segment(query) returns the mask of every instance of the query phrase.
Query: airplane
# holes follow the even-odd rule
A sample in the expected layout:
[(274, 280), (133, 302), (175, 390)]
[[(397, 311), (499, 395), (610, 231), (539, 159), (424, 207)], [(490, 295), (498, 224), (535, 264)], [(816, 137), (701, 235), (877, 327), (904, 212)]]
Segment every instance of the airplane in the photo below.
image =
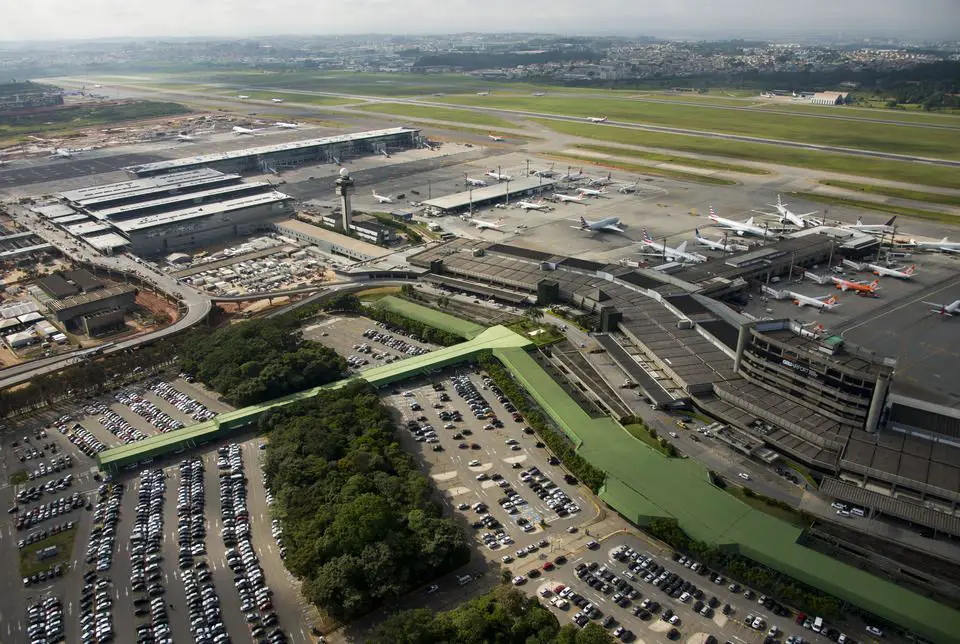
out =
[(910, 279), (913, 275), (915, 271), (915, 265), (910, 266), (904, 270), (890, 268), (873, 264), (867, 264), (867, 266), (875, 275), (896, 277), (902, 279)]
[(502, 227), (502, 224), (498, 222), (491, 222), (479, 219), (467, 217), (463, 217), (462, 219), (480, 230), (490, 229), (500, 231)]
[(949, 242), (947, 237), (944, 237), (943, 239), (937, 242), (919, 242), (913, 239), (910, 240), (910, 246), (920, 249), (937, 250), (953, 253), (960, 253), (960, 242)]
[(270, 100), (274, 103), (282, 103), (285, 101), (282, 99), (277, 98), (273, 98)]
[(545, 92), (536, 92), (532, 94), (534, 95), (532, 96), (539, 97), (545, 96)]
[(276, 122), (274, 125), (277, 127), (284, 129), (295, 129), (299, 127), (299, 123)]
[(497, 142), (505, 142), (505, 138), (501, 136), (490, 134), (488, 134), (488, 136), (492, 141)]
[(602, 123), (607, 122), (608, 118), (609, 117), (603, 116), (605, 117), (588, 117), (587, 120), (593, 123)]
[(746, 222), (739, 222), (723, 218), (716, 215), (711, 205), (709, 218), (719, 226), (733, 230), (738, 235), (742, 236), (748, 234), (764, 237), (770, 237), (775, 238), (779, 235), (764, 228), (753, 224), (754, 217), (749, 218)]
[(254, 129), (238, 126), (233, 126), (232, 130), (234, 134), (241, 135), (256, 135), (263, 130), (259, 129)]
[(619, 217), (610, 217), (595, 221), (589, 221), (582, 217), (579, 218), (580, 226), (570, 226), (576, 229), (594, 232), (606, 232), (625, 233), (624, 229), (619, 226), (620, 222)]
[(474, 179), (466, 176), (466, 183), (470, 186), (479, 187), (483, 187), (489, 185), (484, 180), (480, 179)]
[(687, 241), (683, 241), (677, 248), (671, 248), (666, 246), (666, 242), (659, 243), (653, 240), (644, 227), (642, 234), (641, 243), (657, 251), (656, 255), (661, 255), (671, 260), (699, 263), (705, 262), (707, 258), (698, 254), (686, 252)]
[(608, 173), (607, 177), (593, 178), (589, 179), (589, 185), (596, 187), (600, 187), (605, 186), (611, 183), (612, 173)]
[(378, 195), (374, 189), (372, 192), (373, 197), (381, 204), (392, 204), (393, 200), (392, 195), (386, 196)]
[(597, 197), (601, 197), (606, 195), (606, 191), (603, 189), (595, 190), (597, 189), (579, 188), (578, 191), (581, 194), (585, 196)]
[(862, 224), (862, 218), (858, 218), (856, 224), (845, 224), (840, 226), (841, 228), (857, 230), (869, 233), (877, 233), (881, 234), (892, 233), (894, 232), (894, 227), (893, 225), (897, 217), (895, 214), (893, 217), (884, 224)]
[(820, 222), (809, 221), (805, 218), (817, 213), (814, 211), (803, 214), (796, 214), (790, 211), (782, 201), (780, 194), (777, 194), (777, 204), (767, 204), (777, 209), (777, 213), (772, 215), (758, 211), (753, 211), (765, 215), (777, 217), (780, 223), (788, 223), (799, 228), (804, 228), (811, 224), (815, 225)]
[(185, 134), (178, 134), (176, 139), (181, 142), (193, 142), (198, 139), (193, 135)]
[(555, 177), (557, 173), (553, 169), (553, 165), (548, 169), (544, 169), (542, 170), (538, 169), (531, 172), (531, 175), (540, 177), (549, 178)]
[(701, 236), (698, 229), (695, 229), (695, 237), (697, 241), (703, 245), (715, 250), (726, 252), (745, 251), (749, 250), (749, 246), (735, 243), (727, 243), (720, 241), (716, 241), (705, 238)]
[(500, 172), (491, 169), (484, 174), (487, 176), (497, 180), (498, 181), (512, 181), (512, 176), (500, 173)]
[(488, 96), (490, 92), (486, 91), (482, 91), (477, 93), (478, 96)]
[(245, 99), (249, 99), (251, 97), (248, 95), (238, 95), (238, 99), (245, 100)]
[(564, 175), (560, 180), (567, 181), (579, 181), (587, 177), (582, 171), (582, 167), (575, 173), (570, 173), (568, 167), (568, 174)]
[(853, 281), (833, 276), (831, 276), (831, 280), (836, 286), (836, 288), (845, 292), (850, 289), (858, 294), (872, 295), (880, 289), (879, 282), (879, 278), (870, 283), (863, 281)]
[(623, 194), (631, 194), (635, 192), (639, 189), (641, 178), (638, 177), (637, 181), (632, 184), (623, 184), (619, 185), (617, 189), (618, 193)]
[(62, 148), (55, 148), (53, 152), (49, 158), (71, 158), (74, 156), (74, 152), (68, 149)]
[(924, 304), (936, 307), (938, 308), (930, 309), (930, 312), (938, 313), (941, 315), (947, 315), (949, 316), (960, 315), (960, 300), (956, 300), (950, 304), (944, 304), (929, 302), (921, 302)]
[(557, 193), (553, 193), (553, 198), (563, 203), (572, 202), (583, 202), (584, 198), (583, 194), (579, 194), (575, 196)]
[(534, 202), (520, 201), (515, 205), (525, 211), (530, 210), (544, 211), (549, 209), (548, 205), (543, 203), (542, 201)]
[(790, 291), (786, 291), (787, 295), (793, 298), (794, 303), (800, 307), (809, 306), (822, 310), (831, 310), (839, 305), (836, 296), (827, 296), (811, 297)]

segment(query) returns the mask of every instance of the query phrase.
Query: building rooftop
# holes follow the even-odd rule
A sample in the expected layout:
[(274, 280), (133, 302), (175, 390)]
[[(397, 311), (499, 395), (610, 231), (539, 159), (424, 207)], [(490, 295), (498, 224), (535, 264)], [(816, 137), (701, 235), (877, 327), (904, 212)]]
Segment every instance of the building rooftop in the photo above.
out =
[(39, 206), (35, 206), (31, 208), (32, 211), (48, 219), (52, 219), (74, 214), (77, 212), (67, 204), (56, 203)]
[(130, 241), (117, 233), (107, 233), (107, 234), (84, 237), (84, 241), (100, 251), (111, 251), (115, 249), (130, 245)]
[(145, 229), (179, 223), (185, 221), (267, 204), (284, 202), (292, 198), (288, 195), (277, 191), (272, 191), (267, 193), (247, 196), (230, 200), (145, 216), (133, 219), (112, 222), (114, 227), (126, 233), (136, 232)]
[(123, 294), (136, 292), (136, 288), (128, 284), (118, 284), (107, 288), (88, 293), (66, 298), (62, 300), (49, 302), (45, 305), (53, 312), (66, 310), (80, 305), (103, 300)]
[(312, 147), (320, 147), (397, 135), (407, 133), (416, 133), (420, 130), (402, 127), (346, 134), (329, 137), (311, 139), (210, 154), (156, 162), (137, 166), (128, 167), (127, 170), (136, 174), (149, 174), (234, 159), (300, 150)]
[(78, 236), (83, 236), (107, 231), (111, 230), (111, 226), (105, 223), (93, 221), (88, 221), (64, 227), (71, 235)]
[[(260, 189), (267, 189), (273, 185), (268, 182), (251, 182), (247, 183), (236, 183), (228, 185), (219, 185), (205, 190), (161, 196), (157, 198), (98, 210), (91, 214), (98, 219), (119, 219), (125, 216), (134, 216), (137, 212), (150, 208), (212, 197), (228, 198), (234, 193)], [(237, 175), (222, 175), (225, 176), (234, 177)]]
[(67, 215), (55, 218), (52, 221), (58, 225), (65, 226), (82, 222), (89, 221), (90, 219), (88, 215), (80, 213), (74, 213), (76, 214)]
[(60, 197), (83, 208), (94, 209), (99, 205), (120, 199), (130, 198), (216, 182), (239, 179), (239, 175), (228, 175), (209, 168), (200, 168), (182, 172), (153, 177), (143, 178), (61, 192)]
[(276, 222), (276, 227), (282, 227), (295, 231), (300, 234), (341, 246), (363, 255), (371, 257), (377, 257), (389, 254), (391, 250), (343, 234), (333, 230), (293, 219)]
[(509, 194), (513, 195), (540, 188), (548, 189), (557, 183), (551, 179), (545, 179), (538, 177), (527, 177), (512, 181), (500, 183), (429, 200), (421, 202), (425, 206), (445, 211), (456, 210), (468, 207), (471, 202), (476, 203), (485, 202), (499, 198), (506, 198), (509, 186)]

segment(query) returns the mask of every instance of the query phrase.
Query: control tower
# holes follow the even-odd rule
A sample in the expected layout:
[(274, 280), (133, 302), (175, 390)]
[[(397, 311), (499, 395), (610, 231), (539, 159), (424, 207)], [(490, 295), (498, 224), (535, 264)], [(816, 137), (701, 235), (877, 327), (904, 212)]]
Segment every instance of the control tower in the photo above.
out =
[(341, 225), (344, 232), (350, 232), (352, 223), (351, 194), (354, 190), (354, 182), (346, 168), (341, 168), (339, 172), (339, 177), (336, 181), (336, 193), (340, 196), (342, 216)]

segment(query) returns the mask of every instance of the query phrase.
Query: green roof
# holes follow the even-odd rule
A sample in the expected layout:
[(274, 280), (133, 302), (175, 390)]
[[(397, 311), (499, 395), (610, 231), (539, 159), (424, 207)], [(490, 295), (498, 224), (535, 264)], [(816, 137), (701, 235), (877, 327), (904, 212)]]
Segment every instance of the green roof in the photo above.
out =
[(390, 311), (420, 322), (438, 329), (452, 333), (468, 339), (473, 339), (484, 331), (486, 327), (418, 304), (410, 301), (392, 296), (388, 296), (379, 300), (375, 306), (381, 306)]

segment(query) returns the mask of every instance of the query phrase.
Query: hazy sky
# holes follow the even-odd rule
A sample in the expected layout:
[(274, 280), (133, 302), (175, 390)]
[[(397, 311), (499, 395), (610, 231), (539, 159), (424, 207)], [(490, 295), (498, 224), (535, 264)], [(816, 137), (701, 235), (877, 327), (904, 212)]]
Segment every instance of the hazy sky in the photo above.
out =
[(761, 35), (844, 32), (935, 37), (960, 37), (960, 0), (436, 0), (0, 0), (0, 41), (75, 38), (158, 36), (248, 36), (286, 34), (384, 33), (447, 33), (463, 31), (528, 31), (568, 33), (669, 34)]

